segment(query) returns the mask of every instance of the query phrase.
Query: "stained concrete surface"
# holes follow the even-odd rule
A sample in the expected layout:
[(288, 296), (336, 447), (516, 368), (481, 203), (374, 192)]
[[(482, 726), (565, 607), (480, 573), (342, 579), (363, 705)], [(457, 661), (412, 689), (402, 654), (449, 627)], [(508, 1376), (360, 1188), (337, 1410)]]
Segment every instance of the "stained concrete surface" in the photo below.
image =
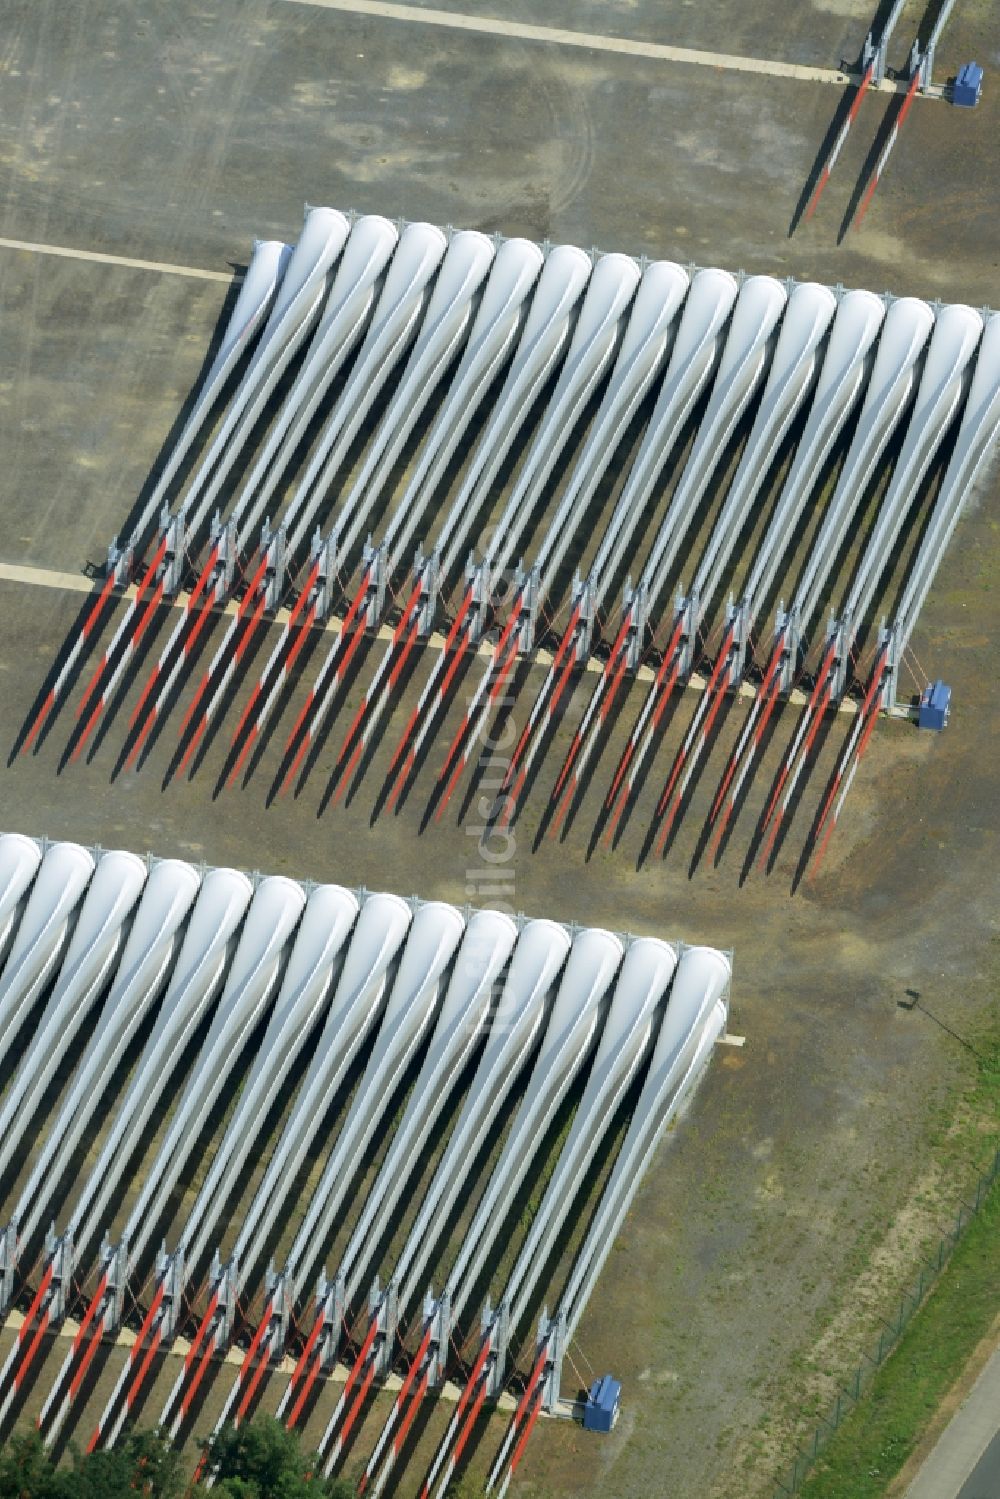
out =
[[(596, 1447), (574, 1429), (544, 1425), (525, 1458), (524, 1492), (647, 1494), (668, 1464), (679, 1494), (766, 1494), (794, 1435), (803, 1363), (853, 1302), (866, 1262), (928, 1185), (932, 1123), (969, 1076), (969, 1053), (953, 1038), (987, 1024), (992, 1002), (997, 837), (992, 658), (998, 554), (995, 477), (987, 477), (957, 535), (914, 644), (920, 662), (955, 685), (953, 724), (939, 740), (888, 724), (876, 736), (819, 880), (788, 891), (810, 816), (845, 730), (832, 729), (773, 877), (739, 880), (745, 850), (794, 720), (787, 712), (756, 776), (733, 844), (717, 871), (692, 859), (742, 710), (730, 710), (667, 862), (635, 860), (692, 699), (685, 694), (618, 851), (587, 851), (599, 804), (640, 697), (633, 688), (567, 842), (535, 841), (542, 801), (584, 705), (578, 690), (516, 832), (513, 903), (524, 910), (735, 947), (734, 1029), (748, 1036), (747, 1049), (719, 1056), (687, 1117), (656, 1161), (580, 1330), (580, 1358), (626, 1379), (626, 1414), (612, 1438)], [(872, 101), (814, 222), (789, 240), (786, 229), (835, 107), (834, 91), (393, 25), (286, 4), (91, 4), (69, 8), (46, 2), (13, 6), (0, 73), (0, 234), (219, 269), (244, 261), (254, 235), (295, 236), (305, 199), (909, 292), (996, 303), (995, 182), (983, 168), (998, 109), (991, 93), (974, 115), (920, 102), (862, 232), (837, 247), (837, 228), (885, 101)], [(200, 368), (227, 286), (0, 250), (0, 560), (75, 569), (98, 563), (141, 488)], [(264, 803), (286, 733), (317, 659), (304, 663), (249, 788), (212, 797), (228, 736), (218, 739), (196, 780), (161, 788), (183, 700), (141, 772), (112, 777), (139, 672), (92, 762), (56, 770), (72, 719), (73, 694), (38, 756), (18, 759), (3, 774), (3, 826), (464, 901), (481, 873), (476, 807), (417, 833), (453, 714), (402, 816), (369, 823), (372, 804), (411, 698), (404, 700), (354, 803), (316, 815), (345, 726), (377, 657), (370, 654), (299, 800)], [(0, 582), (0, 743), (11, 747), (53, 658), (80, 615), (80, 596)], [(745, 32), (716, 46), (781, 57), (785, 4)], [(908, 1240), (864, 1297), (874, 1310), (907, 1278), (917, 1247)], [(703, 45), (701, 7), (672, 7), (679, 45)], [(829, 1361), (851, 1366), (867, 1341), (868, 1322), (847, 1328)], [(852, 7), (828, 7), (830, 40), (865, 26)], [(896, 1004), (912, 986), (950, 1029)], [(631, 7), (628, 25), (658, 29), (662, 6)], [(444, 1429), (441, 1411), (431, 1414), (421, 1454)], [(525, 715), (537, 676), (522, 687), (513, 715)], [(764, 1440), (761, 1423), (780, 1410), (784, 1423)], [(322, 1403), (306, 1433), (317, 1437), (328, 1413)]]
[[(305, 200), (625, 249), (980, 301), (990, 298), (996, 250), (987, 230), (998, 187), (982, 169), (982, 153), (995, 133), (997, 101), (988, 89), (975, 113), (923, 100), (909, 120), (864, 232), (836, 247), (835, 230), (866, 151), (892, 99), (873, 99), (852, 134), (820, 216), (788, 243), (795, 204), (841, 96), (839, 90), (601, 55), (406, 25), (268, 0), (240, 5), (90, 1), (69, 10), (51, 0), (14, 0), (5, 27), (0, 162), (7, 180), (0, 231), (8, 236), (219, 267), (245, 255), (253, 236), (293, 233)], [(997, 46), (981, 10), (960, 8), (948, 40), (958, 59)], [(729, 6), (728, 14), (756, 15), (764, 56), (802, 6), (785, 4), (770, 9)], [(633, 16), (672, 13), (679, 44), (691, 42), (697, 17), (716, 7), (633, 6)], [(840, 8), (820, 6), (816, 24)]]
[[(672, 727), (619, 852), (586, 858), (586, 843), (632, 710), (624, 710), (591, 792), (565, 845), (531, 846), (538, 807), (530, 803), (514, 847), (512, 901), (524, 910), (732, 945), (736, 952), (733, 1028), (749, 1037), (746, 1051), (720, 1055), (671, 1147), (661, 1152), (580, 1330), (581, 1359), (624, 1375), (630, 1396), (624, 1421), (599, 1458), (602, 1490), (625, 1495), (641, 1492), (667, 1454), (684, 1492), (764, 1492), (774, 1470), (766, 1462), (733, 1480), (732, 1459), (780, 1395), (789, 1369), (858, 1274), (855, 1245), (886, 1230), (928, 1168), (921, 1143), (929, 1121), (969, 1066), (965, 1049), (931, 1020), (897, 1008), (910, 986), (959, 1035), (981, 1023), (991, 960), (981, 941), (993, 918), (995, 791), (983, 756), (996, 722), (985, 688), (983, 618), (967, 612), (996, 555), (991, 523), (982, 511), (967, 522), (943, 579), (942, 608), (931, 604), (917, 649), (922, 659), (946, 659), (961, 711), (941, 740), (919, 739), (903, 724), (881, 729), (832, 847), (825, 876), (789, 900), (788, 881), (841, 733), (831, 734), (775, 875), (738, 884), (742, 855), (791, 726), (788, 716), (758, 775), (733, 848), (718, 870), (688, 868), (740, 715), (731, 712), (668, 862), (634, 869), (635, 856), (680, 728)], [(209, 797), (226, 748), (219, 742), (194, 783), (159, 789), (174, 740), (166, 733), (149, 766), (111, 782), (123, 721), (138, 681), (92, 764), (54, 770), (69, 724), (61, 719), (43, 751), (9, 770), (6, 825), (238, 864), (464, 900), (479, 870), (475, 814), (415, 833), (437, 766), (433, 756), (405, 813), (367, 828), (371, 806), (395, 739), (389, 732), (353, 806), (316, 815), (347, 716), (359, 699), (364, 677), (357, 682), (300, 799), (265, 808), (265, 792), (281, 755), (278, 731), (247, 791)], [(28, 708), (35, 682), (79, 607), (79, 598), (53, 593), (42, 637), (23, 607), (38, 591), (4, 584), (4, 735), (10, 741)], [(526, 1472), (558, 1492), (580, 1493), (580, 1464), (591, 1460), (573, 1431), (547, 1426), (531, 1447)], [(580, 693), (539, 778), (551, 782), (583, 700)], [(315, 665), (315, 657), (291, 695), (293, 712)], [(322, 1403), (308, 1434), (317, 1438), (325, 1418)], [(429, 1422), (428, 1442), (441, 1432), (441, 1415)], [(275, 1403), (281, 1382), (271, 1385), (264, 1408)], [(530, 683), (517, 703), (522, 716), (530, 699)]]
[[(420, 8), (506, 21), (516, 21), (623, 39), (831, 69), (858, 63), (864, 39), (877, 13), (884, 17), (890, 7), (889, 0), (877, 7), (871, 0), (810, 0), (792, 7), (778, 0), (748, 6), (737, 0), (721, 0), (709, 6), (690, 0), (654, 5), (638, 0), (549, 0), (543, 8), (529, 0), (452, 0), (414, 0)], [(934, 80), (955, 74), (950, 59), (964, 59), (971, 28), (988, 26), (989, 0), (975, 0), (945, 29)], [(914, 35), (927, 36), (939, 8), (937, 0), (911, 0), (899, 19), (888, 53), (889, 71), (904, 69)]]

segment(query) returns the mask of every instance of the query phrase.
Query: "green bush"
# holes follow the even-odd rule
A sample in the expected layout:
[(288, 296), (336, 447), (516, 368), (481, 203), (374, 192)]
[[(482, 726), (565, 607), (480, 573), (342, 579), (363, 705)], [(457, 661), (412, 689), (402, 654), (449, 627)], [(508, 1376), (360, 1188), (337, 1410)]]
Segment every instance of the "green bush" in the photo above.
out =
[(57, 1467), (36, 1430), (14, 1433), (0, 1451), (0, 1499), (136, 1499), (137, 1493), (148, 1499), (190, 1499), (209, 1492), (224, 1499), (353, 1499), (355, 1486), (342, 1477), (326, 1480), (311, 1473), (313, 1457), (303, 1451), (297, 1438), (273, 1418), (260, 1417), (240, 1428), (226, 1427), (208, 1442), (207, 1464), (216, 1482), (212, 1489), (190, 1488), (184, 1460), (158, 1432), (131, 1431), (115, 1449), (87, 1454), (72, 1451), (68, 1462)]
[(118, 1448), (83, 1455), (73, 1451), (69, 1464), (57, 1468), (36, 1430), (14, 1433), (0, 1452), (0, 1499), (135, 1499), (137, 1492), (151, 1499), (182, 1499), (186, 1488), (181, 1456), (156, 1434), (148, 1432), (130, 1432)]

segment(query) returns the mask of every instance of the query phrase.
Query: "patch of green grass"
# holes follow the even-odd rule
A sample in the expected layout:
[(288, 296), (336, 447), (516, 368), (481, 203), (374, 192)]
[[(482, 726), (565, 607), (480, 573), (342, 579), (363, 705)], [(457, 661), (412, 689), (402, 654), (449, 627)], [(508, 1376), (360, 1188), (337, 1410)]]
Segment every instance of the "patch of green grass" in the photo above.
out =
[[(1000, 1310), (1000, 1286), (997, 1274), (997, 1245), (1000, 1234), (1000, 1182), (996, 1181), (956, 1247), (926, 1303), (916, 1314), (887, 1361), (873, 1377), (860, 1402), (832, 1435), (800, 1491), (801, 1499), (878, 1499), (907, 1459), (939, 1405)], [(1000, 1104), (1000, 1045), (995, 1040), (980, 1053), (976, 1102), (997, 1108)]]

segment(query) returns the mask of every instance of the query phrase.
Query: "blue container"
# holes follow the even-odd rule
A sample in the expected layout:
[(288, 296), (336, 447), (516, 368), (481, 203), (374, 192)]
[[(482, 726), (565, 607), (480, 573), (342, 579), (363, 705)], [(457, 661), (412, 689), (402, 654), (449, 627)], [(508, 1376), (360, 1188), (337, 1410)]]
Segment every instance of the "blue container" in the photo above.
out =
[(618, 1416), (621, 1388), (621, 1383), (609, 1375), (605, 1375), (592, 1385), (584, 1410), (583, 1425), (585, 1429), (603, 1432), (610, 1432)]
[(964, 65), (958, 72), (952, 92), (952, 103), (962, 107), (973, 107), (979, 102), (983, 77), (983, 68), (973, 61)]
[(918, 714), (918, 728), (939, 731), (947, 725), (950, 710), (951, 687), (939, 680), (926, 688), (920, 699)]

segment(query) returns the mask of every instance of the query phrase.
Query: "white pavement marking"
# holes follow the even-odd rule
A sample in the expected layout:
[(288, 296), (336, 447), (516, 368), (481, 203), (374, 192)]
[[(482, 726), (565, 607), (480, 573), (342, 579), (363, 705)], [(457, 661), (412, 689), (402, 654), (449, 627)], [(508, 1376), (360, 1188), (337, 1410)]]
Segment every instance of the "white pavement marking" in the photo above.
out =
[[(178, 1335), (169, 1345), (160, 1344), (160, 1351), (169, 1357), (186, 1358), (190, 1350), (190, 1341)], [(447, 1401), (456, 1402), (462, 1394), (462, 1387), (447, 1379), (434, 1393)], [(131, 1350), (137, 1340), (134, 1330), (123, 1326), (115, 1333), (114, 1346)], [(55, 1337), (63, 1339), (74, 1339), (79, 1331), (79, 1323), (68, 1316), (55, 1330)], [(330, 1383), (345, 1383), (349, 1372), (348, 1367), (339, 1361), (325, 1376)], [(222, 1362), (229, 1365), (242, 1365), (245, 1351), (238, 1347), (230, 1347), (221, 1356)], [(270, 1366), (274, 1372), (290, 1375), (297, 1366), (296, 1359), (287, 1353), (279, 1363)], [(11, 1331), (19, 1332), (24, 1322), (24, 1314), (15, 1308), (9, 1313), (6, 1325)], [(391, 1372), (380, 1389), (393, 1393), (398, 1392), (404, 1382), (399, 1375)], [(507, 1412), (516, 1410), (516, 1401), (508, 1392), (499, 1397), (497, 1409)]]
[(141, 270), (163, 274), (177, 275), (197, 279), (231, 283), (234, 278), (234, 271), (224, 272), (160, 262), (149, 261), (99, 252), (0, 237), (0, 250), (13, 250)]
[[(94, 580), (81, 573), (69, 573), (35, 566), (0, 562), (0, 583), (8, 582), (93, 595), (96, 585)], [(553, 652), (537, 649), (533, 664), (545, 670), (552, 664)], [(640, 665), (634, 677), (637, 682), (652, 682), (656, 673), (649, 665)], [(162, 607), (185, 608), (189, 594), (180, 591), (172, 600), (164, 600)], [(695, 672), (684, 685), (695, 691), (704, 691), (707, 679)], [(395, 627), (384, 622), (377, 631), (376, 639), (381, 642), (392, 641)], [(859, 706), (854, 699), (845, 696), (837, 707), (839, 712), (853, 715)], [(433, 632), (425, 643), (431, 649), (442, 650), (446, 639), (442, 632)], [(804, 706), (808, 699), (807, 694), (795, 687), (787, 700), (793, 706)], [(494, 647), (488, 639), (478, 644), (476, 655), (482, 659), (491, 659)], [(752, 699), (756, 694), (756, 687), (745, 681), (740, 684), (737, 694), (740, 699)], [(604, 671), (604, 664), (600, 659), (591, 657), (584, 668), (588, 673), (599, 674)], [(332, 615), (321, 628), (327, 632), (339, 631), (342, 623), (340, 616)], [(273, 617), (272, 624), (283, 625), (288, 621), (290, 609), (282, 606)], [(238, 600), (230, 599), (217, 613), (232, 616), (239, 608)], [(112, 594), (112, 599), (120, 597), (132, 600), (137, 592), (137, 585), (133, 583), (119, 595)]]
[[(379, 0), (285, 0), (289, 3), (383, 19), (401, 21), (436, 27), (672, 62), (800, 80), (845, 85), (853, 80), (842, 70), (815, 67), (608, 36), (428, 8)], [(887, 80), (889, 91), (895, 91), (897, 85)]]
[(69, 573), (31, 566), (4, 563), (0, 563), (0, 580), (91, 594), (95, 586), (94, 581), (79, 573)]

